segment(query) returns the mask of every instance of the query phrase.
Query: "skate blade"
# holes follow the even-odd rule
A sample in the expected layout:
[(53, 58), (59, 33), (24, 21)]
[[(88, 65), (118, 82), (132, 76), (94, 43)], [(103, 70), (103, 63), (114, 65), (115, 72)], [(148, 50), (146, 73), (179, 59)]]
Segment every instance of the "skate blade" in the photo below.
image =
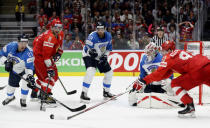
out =
[(57, 106), (57, 104), (47, 104), (46, 103), (45, 108), (56, 108)]
[(46, 109), (45, 107), (44, 107), (40, 107), (40, 111), (44, 111), (45, 113)]
[(21, 110), (25, 111), (26, 109), (27, 111), (27, 107), (21, 107)]
[(90, 102), (90, 100), (85, 100), (81, 99), (80, 102), (80, 103), (89, 104)]
[(196, 118), (196, 116), (194, 112), (190, 112), (192, 113), (184, 114), (178, 114), (178, 117), (181, 118)]

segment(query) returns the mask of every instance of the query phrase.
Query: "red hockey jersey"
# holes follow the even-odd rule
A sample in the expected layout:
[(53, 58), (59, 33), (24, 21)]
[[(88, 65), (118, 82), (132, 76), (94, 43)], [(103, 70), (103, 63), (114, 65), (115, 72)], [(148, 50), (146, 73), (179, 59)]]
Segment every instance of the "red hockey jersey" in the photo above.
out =
[(202, 67), (209, 63), (210, 63), (210, 60), (205, 56), (200, 55), (195, 55), (195, 56), (188, 52), (181, 50), (176, 50), (171, 53), (168, 54), (163, 57), (159, 67), (156, 71), (151, 74), (146, 76), (144, 79), (146, 82), (148, 84), (154, 81), (160, 81), (160, 80), (168, 78), (172, 73), (176, 72), (182, 74), (189, 73), (198, 70)]
[(33, 46), (33, 51), (35, 56), (37, 55), (42, 56), (44, 60), (50, 59), (55, 55), (58, 50), (58, 49), (62, 47), (63, 37), (64, 35), (62, 31), (60, 33), (58, 36), (58, 38), (56, 38), (53, 34), (51, 30), (47, 30), (47, 31), (43, 33), (34, 39)]

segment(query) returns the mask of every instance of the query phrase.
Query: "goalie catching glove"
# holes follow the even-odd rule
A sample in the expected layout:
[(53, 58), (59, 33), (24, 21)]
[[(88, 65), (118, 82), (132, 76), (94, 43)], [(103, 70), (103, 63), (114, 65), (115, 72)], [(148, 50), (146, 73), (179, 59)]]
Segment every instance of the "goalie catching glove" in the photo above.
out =
[(133, 91), (144, 92), (144, 90), (146, 86), (146, 82), (142, 79), (138, 79), (134, 82), (133, 87)]

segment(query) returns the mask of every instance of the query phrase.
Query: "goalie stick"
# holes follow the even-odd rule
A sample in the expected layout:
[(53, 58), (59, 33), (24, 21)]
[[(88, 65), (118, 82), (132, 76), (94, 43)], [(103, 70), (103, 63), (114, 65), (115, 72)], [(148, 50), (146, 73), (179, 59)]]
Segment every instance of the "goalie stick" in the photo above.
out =
[(67, 95), (71, 95), (76, 93), (77, 91), (78, 90), (74, 90), (69, 92), (68, 93), (63, 83), (59, 77), (58, 78), (58, 79), (64, 90)]
[[(54, 100), (64, 107), (72, 112), (75, 112), (80, 111), (86, 108), (86, 105), (83, 105), (76, 108), (71, 108), (66, 105), (60, 101), (49, 95), (44, 91), (40, 88), (38, 87), (36, 87), (37, 89), (45, 95)], [(28, 82), (29, 83), (31, 82), (27, 80), (18, 74), (16, 74), (22, 78), (20, 79), (22, 79)]]
[(112, 97), (112, 98), (109, 99), (99, 103), (84, 110), (78, 113), (71, 116), (67, 117), (67, 120), (72, 119), (72, 118), (82, 114), (95, 108), (108, 102), (115, 99), (120, 96), (125, 94), (129, 92), (131, 90), (127, 90), (127, 91), (121, 93), (117, 95)]

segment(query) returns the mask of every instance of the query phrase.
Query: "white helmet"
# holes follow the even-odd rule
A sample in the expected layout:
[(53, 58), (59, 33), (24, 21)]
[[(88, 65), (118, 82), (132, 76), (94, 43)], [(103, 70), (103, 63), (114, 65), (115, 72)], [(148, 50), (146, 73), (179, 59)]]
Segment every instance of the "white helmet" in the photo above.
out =
[(148, 57), (149, 58), (151, 58), (149, 60), (155, 59), (154, 58), (158, 51), (158, 47), (152, 42), (151, 42), (147, 45), (146, 46), (144, 50)]

